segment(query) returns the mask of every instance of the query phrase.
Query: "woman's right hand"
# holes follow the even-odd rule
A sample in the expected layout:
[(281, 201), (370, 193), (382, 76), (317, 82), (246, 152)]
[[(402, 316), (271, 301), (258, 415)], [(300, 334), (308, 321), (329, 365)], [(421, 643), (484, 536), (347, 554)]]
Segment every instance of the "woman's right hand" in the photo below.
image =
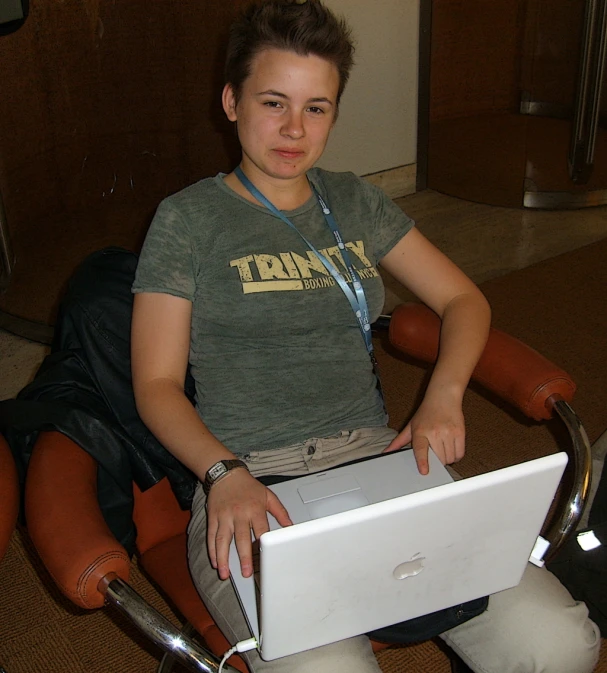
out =
[(230, 544), (234, 537), (240, 561), (242, 575), (249, 578), (253, 572), (251, 529), (256, 539), (269, 530), (267, 512), (273, 515), (281, 526), (293, 525), (287, 511), (275, 494), (244, 469), (234, 469), (226, 476), (213, 485), (207, 498), (207, 545), (212, 566), (217, 569), (220, 579), (227, 579), (230, 574), (228, 561)]

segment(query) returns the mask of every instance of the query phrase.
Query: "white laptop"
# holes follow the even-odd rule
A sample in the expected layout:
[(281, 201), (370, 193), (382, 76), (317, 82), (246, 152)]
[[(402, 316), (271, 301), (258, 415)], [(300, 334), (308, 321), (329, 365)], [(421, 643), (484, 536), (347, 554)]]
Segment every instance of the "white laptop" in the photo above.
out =
[(243, 578), (234, 543), (230, 551), (230, 569), (233, 583), (262, 659), (271, 660), (364, 633), (507, 589), (519, 583), (552, 501), (568, 459), (564, 452), (455, 482), (432, 451), (428, 476), (418, 474), (412, 450), (403, 450), (270, 486), (285, 506), (295, 525), (283, 528), (270, 516), (270, 530), (259, 539), (259, 575)]

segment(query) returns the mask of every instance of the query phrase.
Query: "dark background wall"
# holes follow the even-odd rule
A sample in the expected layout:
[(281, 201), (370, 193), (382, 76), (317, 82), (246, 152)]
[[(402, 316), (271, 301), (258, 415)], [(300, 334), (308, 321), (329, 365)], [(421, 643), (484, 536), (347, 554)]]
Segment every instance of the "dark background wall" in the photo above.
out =
[[(56, 301), (43, 300), (38, 308), (32, 306), (32, 294), (56, 295), (76, 264), (89, 252), (109, 244), (138, 248), (158, 202), (165, 196), (199, 179), (231, 168), (239, 157), (233, 130), (224, 118), (220, 105), (223, 59), (228, 24), (245, 0), (128, 0), (32, 0), (28, 20), (17, 32), (0, 38), (0, 183), (10, 235), (17, 262), (8, 290), (0, 298), (0, 310), (32, 320), (51, 323)], [(49, 269), (48, 280), (33, 279), (32, 271), (41, 265)]]

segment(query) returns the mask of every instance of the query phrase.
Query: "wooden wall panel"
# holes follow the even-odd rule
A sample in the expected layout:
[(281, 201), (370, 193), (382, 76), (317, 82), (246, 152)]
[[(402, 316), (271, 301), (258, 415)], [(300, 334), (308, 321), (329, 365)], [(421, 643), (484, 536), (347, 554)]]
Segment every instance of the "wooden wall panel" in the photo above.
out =
[(521, 45), (524, 37), (525, 17), (527, 0), (432, 0), (432, 23), (430, 121), (496, 112), (507, 112), (518, 106), (521, 62)]
[(234, 161), (236, 147), (220, 107), (222, 56), (227, 26), (239, 3), (216, 0), (169, 0), (114, 2), (107, 0), (37, 0), (23, 29), (0, 40), (0, 124), (1, 186), (11, 227), (37, 226), (48, 212), (118, 211), (123, 204), (147, 217), (161, 198), (203, 176), (228, 169)]
[(240, 157), (236, 136), (221, 108), (223, 57), (229, 23), (245, 0), (36, 0), (23, 27), (9, 36), (0, 37), (0, 187), (17, 264), (7, 291), (0, 298), (0, 312), (43, 323), (52, 322), (61, 289), (77, 264), (91, 251), (113, 244), (137, 250), (160, 199), (197, 180), (231, 168)]

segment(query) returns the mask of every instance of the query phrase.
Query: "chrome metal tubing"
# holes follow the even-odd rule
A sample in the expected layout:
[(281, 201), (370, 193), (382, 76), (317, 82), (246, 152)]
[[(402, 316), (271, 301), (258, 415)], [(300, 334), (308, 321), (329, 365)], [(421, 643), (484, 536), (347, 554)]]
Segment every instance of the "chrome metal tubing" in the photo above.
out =
[[(152, 641), (169, 653), (189, 670), (194, 672), (217, 673), (219, 668), (219, 659), (185, 635), (153, 608), (146, 603), (126, 582), (119, 578), (114, 578), (108, 583), (105, 595), (107, 601), (115, 606), (122, 612)], [(236, 669), (226, 663), (222, 669), (227, 673), (239, 673)]]
[(15, 261), (14, 254), (11, 246), (3, 200), (0, 192), (0, 290), (5, 289), (8, 285), (12, 274)]
[(593, 46), (597, 16), (597, 0), (586, 0), (584, 27), (582, 37), (582, 46), (576, 96), (574, 107), (575, 109), (571, 135), (569, 157), (569, 171), (571, 179), (575, 182), (586, 182), (589, 177), (585, 159), (589, 140), (588, 135), (587, 111), (593, 52)]
[(594, 71), (592, 75), (591, 96), (589, 103), (589, 111), (588, 136), (589, 140), (586, 153), (586, 163), (591, 166), (594, 161), (594, 157), (599, 121), (602, 88), (605, 65), (605, 60), (607, 52), (607, 0), (599, 0), (599, 7), (597, 19), (596, 53), (594, 65)]
[[(169, 673), (173, 670), (173, 666), (176, 660), (172, 653), (166, 651), (155, 673)], [(196, 633), (196, 629), (188, 622), (186, 622), (181, 629), (181, 634), (189, 638), (193, 637)]]
[(547, 554), (548, 560), (552, 557), (575, 529), (582, 515), (588, 496), (592, 474), (592, 457), (590, 443), (582, 423), (569, 404), (563, 400), (559, 400), (554, 404), (554, 409), (563, 421), (569, 432), (572, 442), (574, 457), (574, 466), (573, 483), (567, 505), (560, 518), (552, 526), (546, 537), (552, 543)]
[(600, 113), (601, 94), (607, 49), (607, 0), (587, 0), (578, 85), (576, 96), (574, 121), (571, 134), (569, 158), (569, 170), (571, 179), (576, 183), (581, 184), (587, 183), (592, 173)]

